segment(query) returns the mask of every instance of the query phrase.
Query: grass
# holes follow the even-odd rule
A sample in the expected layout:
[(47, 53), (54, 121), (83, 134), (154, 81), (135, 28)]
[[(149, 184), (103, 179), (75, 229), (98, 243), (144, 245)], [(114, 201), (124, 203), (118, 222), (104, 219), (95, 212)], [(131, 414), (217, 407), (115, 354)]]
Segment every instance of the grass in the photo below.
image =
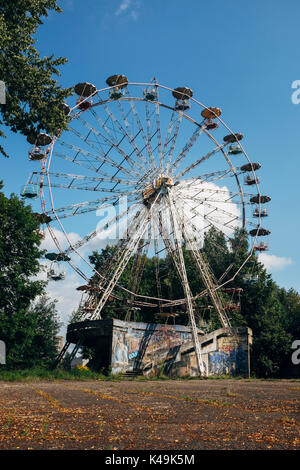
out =
[[(199, 377), (184, 376), (182, 377), (169, 377), (163, 374), (161, 370), (157, 376), (152, 377), (140, 376), (130, 379), (119, 374), (114, 374), (110, 373), (106, 375), (87, 369), (86, 371), (84, 368), (80, 369), (75, 368), (69, 371), (61, 368), (57, 368), (53, 370), (48, 369), (44, 367), (35, 367), (28, 369), (9, 370), (0, 367), (0, 381), (18, 381), (25, 382), (46, 380), (50, 381), (61, 380), (75, 380), (84, 381), (93, 380), (112, 381), (133, 380), (139, 382), (152, 381), (188, 380), (199, 380)], [(288, 379), (264, 379), (252, 377), (248, 378), (230, 375), (221, 375), (219, 376), (211, 376), (201, 380), (242, 380), (247, 381), (268, 380), (273, 381), (290, 380)], [(291, 379), (291, 381), (299, 382), (300, 379)], [(228, 396), (231, 396), (230, 391)]]
[(30, 369), (14, 370), (0, 370), (0, 381), (34, 381), (47, 380), (51, 381), (56, 380), (80, 380), (84, 381), (89, 380), (111, 380), (114, 379), (110, 376), (109, 378), (103, 375), (93, 371), (87, 370), (73, 369), (70, 371), (63, 370), (58, 368), (54, 370), (50, 370), (45, 368), (39, 367), (35, 367)]

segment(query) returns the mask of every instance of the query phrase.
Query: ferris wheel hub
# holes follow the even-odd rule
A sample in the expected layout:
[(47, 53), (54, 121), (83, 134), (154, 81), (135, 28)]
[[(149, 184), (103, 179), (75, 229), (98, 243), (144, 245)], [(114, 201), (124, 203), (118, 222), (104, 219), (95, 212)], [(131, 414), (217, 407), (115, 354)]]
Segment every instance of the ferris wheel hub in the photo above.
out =
[(158, 194), (162, 195), (167, 193), (167, 188), (170, 187), (174, 186), (174, 183), (172, 179), (167, 175), (161, 174), (155, 179), (150, 183), (145, 186), (142, 192), (142, 195), (144, 202), (145, 205), (148, 206), (153, 202), (155, 198)]
[(170, 187), (174, 185), (172, 178), (167, 175), (162, 174), (154, 181), (154, 185), (156, 189), (159, 189), (163, 187)]

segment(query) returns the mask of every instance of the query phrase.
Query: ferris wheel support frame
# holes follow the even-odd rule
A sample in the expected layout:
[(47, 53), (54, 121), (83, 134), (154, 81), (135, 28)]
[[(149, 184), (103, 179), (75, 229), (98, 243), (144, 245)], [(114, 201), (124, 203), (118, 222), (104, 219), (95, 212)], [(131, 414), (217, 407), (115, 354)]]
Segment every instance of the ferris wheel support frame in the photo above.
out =
[(205, 376), (206, 374), (206, 370), (202, 359), (201, 348), (199, 341), (198, 335), (198, 331), (195, 320), (193, 304), (192, 299), (192, 293), (189, 284), (186, 271), (182, 248), (180, 241), (179, 231), (178, 226), (178, 222), (176, 216), (176, 211), (172, 195), (170, 190), (168, 187), (168, 200), (169, 198), (171, 220), (174, 232), (174, 241), (177, 251), (179, 259), (179, 263), (177, 264), (177, 268), (181, 275), (187, 306), (187, 310), (191, 327), (198, 369), (200, 375)]
[(159, 193), (153, 202), (152, 206), (141, 221), (139, 221), (140, 225), (135, 232), (133, 238), (129, 239), (126, 245), (118, 265), (114, 272), (112, 277), (104, 291), (101, 298), (94, 311), (91, 319), (93, 319), (97, 316), (101, 318), (101, 312), (107, 300), (117, 283), (134, 251), (137, 247), (140, 241), (143, 237), (148, 227), (153, 209), (159, 197)]

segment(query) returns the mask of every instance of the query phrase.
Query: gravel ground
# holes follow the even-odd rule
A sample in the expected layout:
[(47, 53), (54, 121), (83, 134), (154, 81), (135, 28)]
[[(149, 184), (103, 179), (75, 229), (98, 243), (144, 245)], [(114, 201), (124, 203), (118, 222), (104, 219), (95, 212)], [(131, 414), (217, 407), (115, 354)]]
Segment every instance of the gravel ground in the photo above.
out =
[(222, 380), (164, 380), (160, 381), (124, 380), (118, 381), (101, 381), (9, 382), (0, 382), (0, 450), (32, 449), (131, 450), (187, 450), (222, 449), (242, 450), (279, 449), (283, 450), (300, 449), (299, 420), (300, 381)]

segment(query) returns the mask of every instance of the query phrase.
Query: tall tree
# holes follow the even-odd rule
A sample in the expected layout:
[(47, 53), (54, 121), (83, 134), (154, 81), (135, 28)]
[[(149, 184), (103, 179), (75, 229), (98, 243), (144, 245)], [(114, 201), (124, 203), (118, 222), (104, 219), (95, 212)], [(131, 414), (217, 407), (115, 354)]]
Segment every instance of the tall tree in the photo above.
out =
[(34, 327), (30, 348), (28, 348), (23, 357), (23, 361), (27, 366), (40, 365), (50, 365), (55, 359), (57, 355), (57, 336), (61, 323), (59, 322), (58, 315), (56, 308), (56, 302), (50, 299), (45, 295), (43, 295), (38, 298), (36, 302), (31, 305), (28, 311), (27, 315), (30, 319), (31, 323)]
[[(249, 326), (253, 332), (253, 344), (251, 358), (251, 368), (256, 375), (262, 377), (280, 376), (290, 360), (292, 339), (299, 339), (300, 323), (300, 295), (292, 289), (287, 291), (278, 287), (259, 260), (256, 254), (252, 254), (243, 268), (239, 270), (240, 266), (249, 255), (249, 247), (247, 236), (239, 230), (234, 233), (229, 243), (221, 232), (211, 229), (205, 236), (204, 245), (201, 250), (217, 279), (224, 273), (229, 265), (233, 266), (223, 281), (231, 278), (233, 273), (239, 271), (236, 277), (225, 287), (242, 289), (240, 310), (230, 312), (232, 326)], [(171, 286), (174, 298), (183, 298), (184, 294), (178, 274), (169, 255), (164, 259), (159, 260), (161, 271), (164, 275), (161, 281), (162, 291), (162, 296), (168, 299)], [(194, 294), (200, 292), (205, 287), (190, 250), (183, 246), (183, 253), (191, 289)], [(209, 310), (208, 305), (212, 303), (209, 298), (201, 297), (196, 302), (195, 309), (197, 321), (202, 316), (210, 326), (210, 331), (221, 327), (220, 320), (214, 310)], [(155, 277), (155, 258), (147, 258), (145, 265), (144, 277), (141, 282), (140, 290), (144, 295), (157, 296)], [(104, 273), (103, 268), (107, 262), (112, 259), (115, 252), (115, 247), (107, 247), (100, 253), (94, 252), (90, 258), (92, 262), (100, 272)], [(114, 301), (104, 307), (103, 316), (124, 318), (123, 301)], [(161, 322), (161, 320), (153, 315), (153, 310), (142, 308), (138, 320), (149, 322)], [(129, 262), (120, 279), (120, 283), (130, 287), (130, 278), (134, 256)], [(180, 314), (176, 321), (181, 324), (186, 324), (188, 320), (187, 314)], [(231, 303), (232, 297), (227, 292), (222, 292), (224, 303)]]
[(0, 337), (6, 344), (8, 366), (23, 364), (28, 350), (31, 346), (32, 338), (35, 332), (36, 325), (32, 317), (28, 312), (29, 306), (34, 299), (43, 292), (44, 286), (43, 281), (33, 280), (33, 276), (37, 275), (40, 269), (39, 259), (42, 253), (40, 249), (40, 226), (30, 207), (13, 195), (8, 198), (0, 191)]
[[(0, 77), (6, 86), (6, 104), (0, 104), (0, 111), (2, 118), (0, 124), (5, 124), (14, 132), (20, 132), (26, 136), (35, 135), (42, 131), (55, 135), (62, 129), (67, 129), (66, 116), (59, 107), (72, 92), (71, 89), (62, 89), (52, 75), (60, 76), (58, 67), (67, 62), (66, 58), (54, 58), (54, 55), (42, 58), (36, 48), (34, 36), (39, 26), (43, 24), (42, 18), (48, 16), (48, 12), (52, 10), (59, 12), (63, 11), (57, 6), (57, 0), (0, 0)], [(0, 145), (0, 151), (3, 155), (8, 156), (4, 149)], [(4, 133), (0, 130), (0, 135), (4, 138)]]
[[(257, 256), (253, 254), (235, 279), (232, 285), (243, 288), (241, 300), (241, 315), (243, 323), (252, 329), (253, 333), (253, 342), (251, 362), (252, 371), (258, 376), (264, 377), (280, 375), (285, 364), (290, 350), (291, 342), (291, 337), (285, 325), (285, 311), (280, 296), (280, 291), (270, 275), (259, 261)], [(240, 244), (241, 234), (238, 230), (232, 239), (231, 246), (232, 257), (234, 264), (233, 272), (249, 254), (249, 248), (247, 238), (243, 238)], [(235, 255), (235, 248), (237, 245), (242, 246), (238, 256)]]

